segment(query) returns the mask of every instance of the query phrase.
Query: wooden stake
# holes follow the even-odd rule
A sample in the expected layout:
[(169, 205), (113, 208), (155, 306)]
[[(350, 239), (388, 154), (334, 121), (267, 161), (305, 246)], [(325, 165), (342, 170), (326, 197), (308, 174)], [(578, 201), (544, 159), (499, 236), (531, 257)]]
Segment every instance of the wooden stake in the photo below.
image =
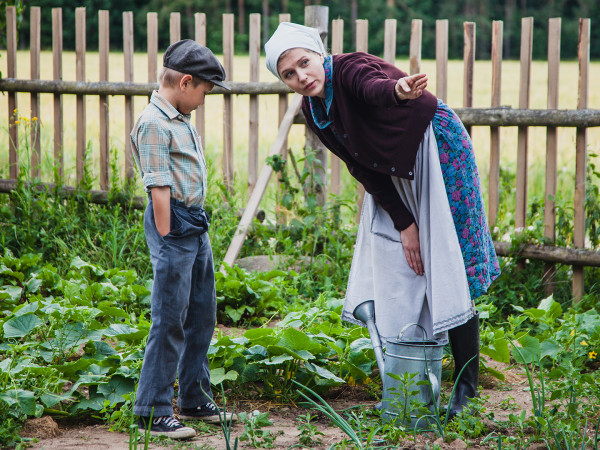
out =
[[(249, 228), (256, 214), (258, 207), (263, 196), (273, 171), (272, 167), (268, 164), (264, 164), (259, 176), (255, 187), (247, 204), (231, 243), (222, 262), (230, 266), (234, 264), (244, 243)], [(288, 135), (293, 122), (294, 117), (298, 114), (301, 104), (302, 96), (298, 94), (294, 94), (289, 107), (283, 119), (272, 147), (269, 156), (280, 154), (284, 147), (283, 145)], [(223, 265), (220, 270), (224, 271)]]

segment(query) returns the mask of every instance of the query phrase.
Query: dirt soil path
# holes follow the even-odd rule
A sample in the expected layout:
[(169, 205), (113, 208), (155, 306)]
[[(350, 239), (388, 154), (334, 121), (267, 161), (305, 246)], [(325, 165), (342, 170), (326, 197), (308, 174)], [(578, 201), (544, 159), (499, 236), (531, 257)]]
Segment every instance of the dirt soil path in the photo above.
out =
[[(31, 449), (64, 450), (79, 449), (100, 450), (130, 450), (129, 437), (126, 433), (112, 432), (104, 425), (87, 425), (53, 421), (51, 417), (46, 416), (28, 422), (22, 433), (23, 437), (30, 437), (38, 439), (32, 445)], [(492, 362), (487, 362), (505, 374), (507, 380), (502, 383), (487, 374), (481, 377), (482, 394), (487, 400), (485, 406), (488, 412), (493, 412), (496, 420), (505, 421), (510, 413), (519, 413), (523, 410), (531, 411), (532, 406), (526, 378), (520, 369), (506, 366)], [(286, 449), (299, 444), (298, 416), (305, 415), (309, 410), (299, 407), (264, 402), (260, 403), (242, 402), (235, 409), (249, 412), (256, 410), (263, 412), (268, 411), (272, 426), (263, 428), (277, 434), (273, 449)], [(149, 444), (151, 449), (165, 448), (192, 449), (225, 449), (225, 443), (219, 427), (211, 426), (209, 431), (190, 440), (179, 443), (158, 442)], [(364, 389), (345, 387), (326, 399), (337, 411), (359, 405), (371, 406), (376, 403)], [(315, 449), (327, 449), (334, 443), (341, 441), (345, 436), (341, 430), (333, 426), (325, 416), (318, 416), (313, 422), (325, 436), (320, 436), (323, 445), (311, 447)], [(467, 448), (466, 443), (459, 441), (444, 443), (431, 433), (420, 435), (417, 445), (412, 441), (398, 443), (398, 448), (425, 448), (435, 443), (443, 449), (460, 449)], [(241, 436), (244, 431), (244, 424), (238, 423), (233, 425), (232, 436)], [(246, 442), (240, 442), (239, 449), (253, 448)], [(484, 448), (471, 444), (469, 448)], [(144, 448), (142, 442), (138, 448)], [(311, 410), (313, 416), (317, 413)]]

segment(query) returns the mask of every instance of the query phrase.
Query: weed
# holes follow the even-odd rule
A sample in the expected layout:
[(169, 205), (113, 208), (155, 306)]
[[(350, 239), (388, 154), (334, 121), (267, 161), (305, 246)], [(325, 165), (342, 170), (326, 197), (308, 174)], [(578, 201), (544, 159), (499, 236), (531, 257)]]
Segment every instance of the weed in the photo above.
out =
[(310, 448), (313, 446), (322, 444), (322, 439), (318, 437), (324, 435), (311, 421), (314, 417), (310, 413), (306, 413), (306, 415), (299, 416), (296, 420), (298, 423), (297, 429), (300, 431), (299, 438), (299, 443), (304, 446)]
[(269, 421), (269, 412), (261, 412), (257, 410), (248, 413), (242, 412), (238, 414), (239, 419), (244, 425), (244, 431), (239, 441), (248, 441), (251, 446), (255, 448), (272, 448), (277, 435), (271, 434), (271, 430), (263, 430), (263, 427), (273, 425), (273, 422)]

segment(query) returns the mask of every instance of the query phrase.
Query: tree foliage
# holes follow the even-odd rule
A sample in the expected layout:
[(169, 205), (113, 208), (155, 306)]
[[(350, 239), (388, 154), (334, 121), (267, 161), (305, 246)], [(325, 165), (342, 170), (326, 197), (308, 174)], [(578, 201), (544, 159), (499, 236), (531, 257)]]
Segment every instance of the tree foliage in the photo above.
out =
[[(545, 59), (547, 55), (547, 40), (548, 18), (562, 16), (561, 54), (563, 58), (577, 58), (579, 18), (591, 18), (591, 57), (600, 58), (600, 27), (593, 26), (600, 21), (600, 3), (596, 0), (460, 0), (449, 2), (434, 0), (332, 0), (327, 2), (330, 19), (344, 19), (345, 28), (344, 51), (355, 50), (354, 35), (351, 24), (357, 19), (369, 19), (369, 51), (377, 55), (383, 52), (384, 24), (385, 18), (394, 18), (398, 20), (397, 43), (397, 55), (408, 55), (411, 19), (423, 19), (422, 58), (435, 58), (435, 20), (449, 19), (449, 58), (462, 58), (463, 44), (463, 21), (476, 22), (477, 41), (476, 46), (477, 58), (488, 58), (490, 53), (492, 20), (504, 21), (504, 53), (507, 58), (519, 58), (521, 18), (534, 16), (533, 58)], [(75, 8), (81, 6), (87, 7), (87, 49), (97, 49), (98, 38), (97, 27), (98, 17), (97, 10), (110, 10), (110, 49), (122, 49), (122, 11), (133, 11), (135, 24), (134, 42), (136, 51), (144, 51), (146, 47), (146, 13), (157, 12), (159, 23), (159, 48), (164, 49), (169, 43), (169, 17), (171, 12), (181, 13), (181, 33), (183, 38), (194, 38), (194, 13), (205, 12), (207, 19), (207, 44), (218, 53), (222, 48), (222, 14), (229, 12), (236, 15), (235, 47), (238, 52), (247, 52), (248, 38), (248, 14), (268, 12), (268, 18), (262, 21), (263, 37), (270, 35), (277, 25), (279, 13), (290, 13), (293, 21), (304, 23), (304, 5), (315, 2), (284, 0), (174, 0), (167, 2), (159, 0), (33, 0), (27, 4), (42, 7), (42, 48), (51, 48), (51, 8), (63, 7), (64, 49), (73, 49), (75, 44)], [(28, 48), (29, 13), (25, 10), (19, 41), (21, 48)], [(11, 0), (2, 0), (0, 4), (12, 3)]]

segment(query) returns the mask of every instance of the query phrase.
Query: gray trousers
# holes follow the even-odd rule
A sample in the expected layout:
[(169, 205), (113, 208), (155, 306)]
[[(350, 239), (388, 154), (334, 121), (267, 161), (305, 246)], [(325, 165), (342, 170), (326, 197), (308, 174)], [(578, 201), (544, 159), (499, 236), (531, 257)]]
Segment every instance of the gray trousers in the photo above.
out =
[(171, 232), (164, 237), (159, 234), (155, 224), (151, 197), (144, 215), (145, 232), (153, 268), (154, 280), (151, 296), (151, 325), (135, 401), (134, 414), (149, 417), (154, 407), (154, 418), (173, 414), (172, 402), (174, 391), (174, 383), (178, 372), (179, 376), (178, 405), (183, 408), (197, 407), (209, 401), (202, 391), (212, 398), (207, 353), (216, 323), (216, 301), (212, 250), (208, 234), (208, 217), (202, 208), (188, 208), (181, 202), (171, 199)]

